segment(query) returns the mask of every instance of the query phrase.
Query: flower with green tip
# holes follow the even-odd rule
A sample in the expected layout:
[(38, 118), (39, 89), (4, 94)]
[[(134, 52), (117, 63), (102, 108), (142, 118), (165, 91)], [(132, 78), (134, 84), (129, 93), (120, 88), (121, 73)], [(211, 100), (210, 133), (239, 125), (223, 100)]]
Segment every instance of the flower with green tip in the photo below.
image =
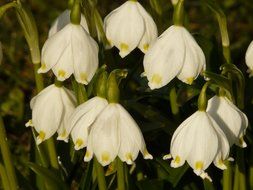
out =
[(172, 137), (170, 150), (171, 154), (164, 157), (164, 159), (168, 159), (172, 157), (171, 166), (175, 168), (182, 166), (186, 160), (193, 169), (195, 174), (203, 178), (208, 178), (211, 182), (211, 179), (205, 171), (209, 166), (213, 162), (215, 166), (221, 169), (226, 169), (224, 162), (228, 157), (230, 147), (225, 135), (213, 118), (205, 111), (197, 111), (189, 117), (177, 128)]
[(162, 87), (168, 84), (172, 79), (176, 77), (184, 83), (191, 84), (206, 67), (206, 63), (204, 53), (190, 33), (182, 26), (172, 25), (153, 43), (149, 50), (145, 55), (144, 60), (144, 71), (143, 75), (147, 77), (148, 81), (148, 84), (151, 89), (157, 89)]
[(247, 146), (243, 138), (246, 132), (246, 130), (248, 126), (248, 120), (247, 116), (234, 105), (229, 99), (224, 96), (215, 96), (210, 99), (209, 99), (208, 103), (207, 112), (213, 117), (225, 134), (227, 138), (230, 145), (231, 146), (234, 144), (243, 148)]
[(44, 141), (48, 139), (52, 136), (57, 132), (58, 134), (57, 140), (63, 140), (67, 142), (70, 131), (70, 129), (67, 124), (70, 116), (73, 112), (75, 108), (76, 103), (76, 99), (74, 93), (64, 87), (59, 87), (53, 84), (49, 86), (43, 90), (36, 96), (31, 100), (30, 105), (32, 112), (32, 119), (26, 124), (27, 128), (29, 126), (33, 127), (38, 133), (37, 139), (36, 143), (39, 144)]
[(125, 3), (113, 11), (105, 18), (104, 23), (104, 27), (107, 39), (112, 47), (115, 46), (119, 49), (119, 53), (122, 58), (126, 56), (133, 50), (137, 47), (143, 52), (146, 53), (150, 46), (152, 42), (156, 39), (158, 34), (156, 25), (153, 19), (147, 11), (142, 7), (140, 3), (136, 1), (131, 0), (125, 2)]
[(103, 167), (109, 164), (114, 161), (117, 156), (124, 162), (128, 164), (133, 164), (139, 153), (139, 150), (143, 155), (145, 160), (154, 158), (148, 152), (146, 148), (145, 142), (141, 132), (138, 126), (134, 120), (131, 116), (120, 104), (116, 103), (109, 103), (99, 115), (91, 127), (89, 136), (88, 141), (87, 150), (83, 161), (90, 161), (94, 154)]
[(80, 25), (69, 23), (61, 30), (54, 35), (47, 39), (42, 49), (42, 56), (41, 61), (42, 65), (38, 71), (38, 73), (46, 73), (51, 69), (59, 81), (63, 81), (69, 78), (73, 73), (77, 82), (87, 85), (91, 80), (95, 73), (98, 67), (98, 46), (96, 42), (87, 32), (84, 28)]

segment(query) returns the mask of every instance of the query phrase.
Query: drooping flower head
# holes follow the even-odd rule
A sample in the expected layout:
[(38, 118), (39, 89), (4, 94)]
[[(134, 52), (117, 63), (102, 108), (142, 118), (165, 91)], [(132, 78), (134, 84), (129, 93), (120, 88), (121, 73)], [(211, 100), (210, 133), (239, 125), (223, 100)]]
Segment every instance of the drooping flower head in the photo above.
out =
[(183, 26), (179, 26), (173, 25), (166, 30), (155, 42), (150, 48), (146, 54), (144, 58), (144, 76), (146, 76), (149, 82), (148, 84), (151, 89), (155, 89), (160, 88), (168, 84), (173, 78), (178, 77), (181, 81), (185, 83), (190, 84), (197, 78), (201, 71), (205, 70), (206, 64), (205, 57), (203, 52), (196, 42), (192, 36)]
[(139, 2), (133, 0), (129, 0), (119, 7), (113, 11), (105, 18), (104, 23), (104, 27), (107, 38), (111, 45), (112, 46), (116, 46), (120, 51), (120, 55), (122, 58), (128, 55), (131, 51), (137, 47), (143, 52), (146, 53), (149, 48), (150, 44), (157, 38), (157, 28), (155, 22), (147, 11), (143, 8)]
[(73, 74), (74, 74), (76, 81), (83, 84), (88, 84), (94, 75), (98, 67), (98, 45), (90, 36), (81, 25), (78, 25), (70, 23), (61, 30), (54, 35), (49, 38), (45, 43), (42, 49), (42, 53), (41, 68), (37, 71), (40, 73), (45, 73), (52, 69), (52, 70), (59, 81), (63, 81), (68, 78)]
[(117, 156), (124, 162), (128, 164), (132, 164), (138, 155), (140, 150), (143, 155), (145, 159), (152, 159), (152, 156), (148, 152), (141, 132), (138, 126), (134, 120), (130, 115), (120, 104), (114, 103), (109, 103), (105, 108), (99, 115), (92, 126), (89, 136), (87, 149), (86, 154), (84, 160), (88, 161), (92, 158), (94, 153), (100, 163), (105, 166), (111, 163)]
[(215, 121), (207, 112), (203, 111), (197, 111), (183, 122), (176, 130), (173, 135), (170, 148), (171, 156), (165, 156), (164, 159), (172, 157), (171, 166), (176, 168), (182, 166), (186, 160), (193, 169), (195, 173), (203, 178), (207, 178), (211, 180), (207, 173), (205, 171), (212, 162), (221, 169), (225, 169), (226, 168), (222, 161), (228, 158), (229, 150), (229, 144), (227, 140), (225, 135), (219, 127)]
[(237, 146), (245, 147), (247, 146), (243, 139), (243, 137), (245, 133), (248, 126), (248, 121), (247, 116), (234, 105), (229, 99), (224, 96), (214, 96), (213, 98), (209, 99), (208, 104), (207, 111), (215, 120), (218, 124), (221, 129), (225, 134), (231, 147), (234, 144), (239, 145)]
[(119, 98), (118, 79), (119, 81), (126, 76), (126, 72), (119, 70), (115, 70), (108, 76), (107, 87), (107, 98), (109, 103), (100, 113), (97, 117), (94, 123), (90, 126), (90, 130), (86, 154), (84, 158), (85, 161), (88, 161), (92, 159), (93, 155), (95, 155), (98, 161), (104, 166), (110, 164), (117, 156), (124, 162), (128, 164), (132, 164), (137, 157), (140, 151), (143, 155), (145, 159), (152, 159), (152, 156), (148, 152), (146, 148), (145, 142), (140, 129), (137, 124), (128, 112), (118, 103)]
[(36, 96), (31, 100), (30, 106), (32, 110), (32, 119), (25, 126), (32, 126), (38, 133), (37, 140), (37, 144), (39, 144), (43, 141), (46, 140), (52, 136), (57, 132), (58, 134), (58, 140), (62, 140), (67, 141), (69, 133), (70, 133), (70, 129), (67, 124), (69, 117), (73, 112), (75, 108), (76, 100), (73, 92), (69, 90), (64, 87), (59, 87), (53, 84), (49, 86), (43, 90)]

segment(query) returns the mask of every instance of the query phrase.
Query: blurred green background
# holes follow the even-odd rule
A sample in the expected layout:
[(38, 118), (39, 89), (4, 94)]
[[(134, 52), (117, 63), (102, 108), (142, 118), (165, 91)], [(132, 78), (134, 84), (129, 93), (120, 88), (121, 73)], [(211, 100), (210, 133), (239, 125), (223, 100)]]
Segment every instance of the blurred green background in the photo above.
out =
[[(174, 80), (177, 85), (179, 94), (178, 101), (180, 105), (180, 118), (172, 117), (169, 101), (169, 91), (171, 84), (164, 88), (152, 92), (148, 90), (146, 80), (139, 76), (143, 71), (142, 63), (143, 55), (140, 51), (136, 50), (123, 60), (118, 56), (118, 50), (114, 49), (103, 52), (101, 64), (106, 63), (112, 68), (118, 67), (127, 68), (131, 71), (128, 78), (123, 82), (122, 93), (122, 102), (135, 118), (143, 131), (148, 147), (156, 158), (154, 162), (140, 163), (138, 170), (143, 170), (147, 177), (137, 183), (139, 189), (185, 189), (201, 189), (205, 186), (210, 186), (210, 188), (221, 189), (221, 180), (222, 172), (211, 167), (210, 174), (214, 179), (213, 187), (206, 181), (203, 186), (202, 180), (195, 176), (192, 171), (185, 166), (177, 170), (169, 168), (169, 163), (161, 160), (162, 155), (169, 152), (169, 144), (171, 135), (180, 122), (196, 110), (196, 97), (203, 81), (199, 80), (191, 87)], [(33, 69), (28, 48), (19, 25), (14, 10), (9, 10), (0, 21), (0, 40), (3, 45), (4, 58), (0, 70), (0, 110), (3, 114), (10, 145), (18, 171), (29, 180), (32, 174), (24, 164), (33, 157), (32, 153), (33, 141), (30, 129), (25, 128), (25, 124), (31, 116), (29, 101), (35, 94), (35, 87)], [(237, 65), (246, 76), (245, 110), (251, 123), (253, 122), (253, 107), (251, 103), (253, 95), (253, 80), (248, 78), (246, 71), (245, 58), (246, 49), (253, 38), (253, 0), (228, 0), (218, 1), (227, 16), (229, 34), (231, 42), (231, 52), (233, 63)], [(186, 0), (186, 26), (191, 32), (205, 52), (209, 70), (219, 73), (219, 67), (222, 63), (221, 45), (218, 25), (211, 11), (199, 0)], [(39, 33), (40, 47), (45, 42), (50, 25), (53, 21), (67, 6), (67, 1), (41, 0), (24, 0), (23, 2), (29, 7), (34, 15)], [(157, 24), (160, 34), (172, 24), (173, 7), (170, 0), (141, 0), (140, 2), (154, 18)], [(103, 18), (111, 11), (126, 1), (116, 0), (97, 0), (98, 10)], [(80, 180), (78, 176), (86, 166), (80, 161), (83, 166), (76, 169), (76, 173), (70, 181), (74, 190), (76, 184)], [(59, 154), (64, 157), (68, 152), (66, 144), (57, 143)], [(252, 160), (250, 156), (252, 147), (249, 145), (245, 151), (247, 168), (251, 165)], [(54, 81), (50, 72), (45, 79), (47, 85)], [(247, 141), (250, 145), (252, 137), (249, 128)], [(66, 165), (73, 169), (75, 167), (66, 159)], [(7, 0), (0, 0), (0, 6), (8, 2)], [(180, 180), (175, 184), (176, 179)], [(187, 173), (181, 178), (185, 172)]]

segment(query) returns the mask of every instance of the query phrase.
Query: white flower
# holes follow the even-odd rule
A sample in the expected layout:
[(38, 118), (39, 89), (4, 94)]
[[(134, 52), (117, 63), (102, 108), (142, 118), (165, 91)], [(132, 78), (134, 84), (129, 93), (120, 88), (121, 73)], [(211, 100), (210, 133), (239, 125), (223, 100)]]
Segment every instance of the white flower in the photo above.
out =
[[(186, 160), (193, 169), (195, 173), (203, 178), (207, 178), (211, 180), (207, 173), (205, 173), (205, 169), (213, 162), (218, 167), (221, 169), (225, 169), (225, 165), (223, 163), (224, 160), (227, 159), (229, 152), (229, 144), (224, 133), (220, 129), (216, 122), (206, 112), (202, 111), (197, 111), (183, 122), (176, 130), (173, 135), (171, 143), (171, 155), (173, 159), (171, 162), (171, 166), (176, 168), (182, 166)], [(169, 156), (165, 156), (164, 159), (170, 158)]]
[[(48, 37), (50, 37), (59, 31), (63, 28), (68, 24), (70, 23), (70, 13), (71, 11), (67, 9), (68, 10), (66, 10), (57, 17), (56, 20), (55, 20), (50, 28), (49, 32)], [(89, 31), (85, 17), (82, 13), (81, 16), (81, 20), (80, 24), (89, 34)]]
[(213, 117), (225, 134), (227, 138), (230, 145), (231, 147), (234, 143), (235, 144), (242, 147), (246, 147), (247, 146), (243, 139), (243, 137), (246, 131), (246, 129), (248, 125), (248, 121), (247, 116), (236, 107), (230, 100), (223, 96), (214, 96), (213, 98), (209, 99), (208, 103), (207, 112)]
[(68, 78), (69, 78), (71, 74), (74, 74), (75, 78), (79, 83), (86, 84), (91, 80), (96, 71), (98, 67), (98, 45), (90, 36), (81, 25), (77, 25), (70, 23), (61, 30), (47, 40), (44, 45), (42, 51), (42, 63), (41, 68), (37, 71), (40, 73), (45, 73), (51, 69), (57, 77), (58, 81), (63, 81)]
[(247, 50), (245, 60), (246, 58), (246, 64), (248, 67), (249, 68), (248, 71), (250, 73), (250, 77), (253, 76), (253, 41), (252, 41), (249, 46)]
[(176, 76), (183, 82), (190, 84), (196, 79), (202, 70), (205, 70), (206, 65), (204, 53), (198, 45), (192, 36), (185, 28), (181, 26), (177, 26), (173, 25), (166, 30), (152, 45), (149, 50), (146, 54), (144, 58), (144, 75), (147, 76), (149, 82), (148, 84), (151, 89), (155, 89), (160, 88), (166, 85)]
[(69, 90), (64, 87), (58, 87), (53, 84), (47, 87), (31, 100), (30, 105), (32, 112), (32, 119), (25, 126), (31, 126), (35, 128), (39, 135), (37, 137), (37, 144), (38, 144), (54, 135), (57, 130), (58, 136), (57, 140), (61, 140), (68, 141), (68, 136), (70, 132), (70, 128), (66, 125), (70, 115), (72, 114), (75, 108), (76, 100), (73, 92)]
[(131, 51), (137, 47), (143, 52), (146, 53), (150, 45), (157, 37), (157, 28), (155, 23), (151, 16), (146, 11), (141, 5), (141, 4), (136, 1), (126, 1), (125, 3), (113, 11), (105, 18), (104, 22), (104, 26), (107, 38), (111, 45), (112, 46), (116, 46), (120, 51), (120, 55), (122, 58), (128, 55)]
[(143, 155), (145, 159), (152, 159), (152, 156), (148, 152), (141, 132), (137, 124), (126, 110), (119, 104), (113, 103), (109, 103), (106, 107), (100, 114), (95, 121), (91, 128), (88, 140), (87, 151), (84, 160), (88, 161), (92, 158), (94, 153), (100, 163), (104, 166), (109, 164), (118, 156), (124, 162), (128, 164), (132, 164), (138, 155), (140, 150)]
[(102, 110), (105, 108), (108, 103), (106, 99), (97, 96), (78, 106), (72, 115), (70, 119), (70, 128), (72, 129), (71, 134), (72, 139), (75, 145), (74, 149), (78, 150), (83, 148), (87, 146), (88, 134), (90, 127), (93, 123)]

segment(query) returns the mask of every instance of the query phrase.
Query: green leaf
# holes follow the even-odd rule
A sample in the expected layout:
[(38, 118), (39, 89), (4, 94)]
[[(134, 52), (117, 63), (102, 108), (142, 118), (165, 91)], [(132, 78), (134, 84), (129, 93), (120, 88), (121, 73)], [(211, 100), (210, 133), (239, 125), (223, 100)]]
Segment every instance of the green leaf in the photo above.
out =
[(44, 167), (43, 167), (31, 162), (27, 163), (28, 167), (37, 174), (44, 178), (46, 182), (46, 186), (49, 186), (50, 189), (54, 189), (56, 190), (58, 189), (62, 189), (66, 190), (68, 189), (66, 184), (61, 180), (60, 175), (59, 173)]
[(165, 161), (161, 159), (158, 158), (155, 160), (158, 165), (167, 172), (168, 175), (166, 180), (167, 180), (174, 186), (172, 187), (176, 187), (180, 180), (188, 169), (190, 167), (186, 164), (185, 163), (182, 167), (176, 168), (171, 168), (169, 162), (167, 161)]
[(92, 176), (93, 164), (93, 160), (91, 160), (87, 165), (86, 171), (84, 173), (81, 179), (80, 185), (79, 188), (81, 190), (87, 190), (91, 189), (90, 186), (91, 188)]
[(211, 71), (206, 71), (203, 73), (205, 77), (209, 78), (211, 81), (211, 83), (214, 83), (219, 86), (223, 88), (232, 94), (232, 90), (230, 82), (230, 80), (226, 77), (225, 76), (210, 72)]
[(155, 180), (145, 180), (139, 181), (138, 180), (137, 185), (140, 190), (159, 190), (164, 189), (164, 183), (163, 181), (158, 179), (153, 179)]
[(211, 184), (213, 183), (206, 179), (204, 180), (203, 181), (205, 190), (216, 190), (213, 184)]

